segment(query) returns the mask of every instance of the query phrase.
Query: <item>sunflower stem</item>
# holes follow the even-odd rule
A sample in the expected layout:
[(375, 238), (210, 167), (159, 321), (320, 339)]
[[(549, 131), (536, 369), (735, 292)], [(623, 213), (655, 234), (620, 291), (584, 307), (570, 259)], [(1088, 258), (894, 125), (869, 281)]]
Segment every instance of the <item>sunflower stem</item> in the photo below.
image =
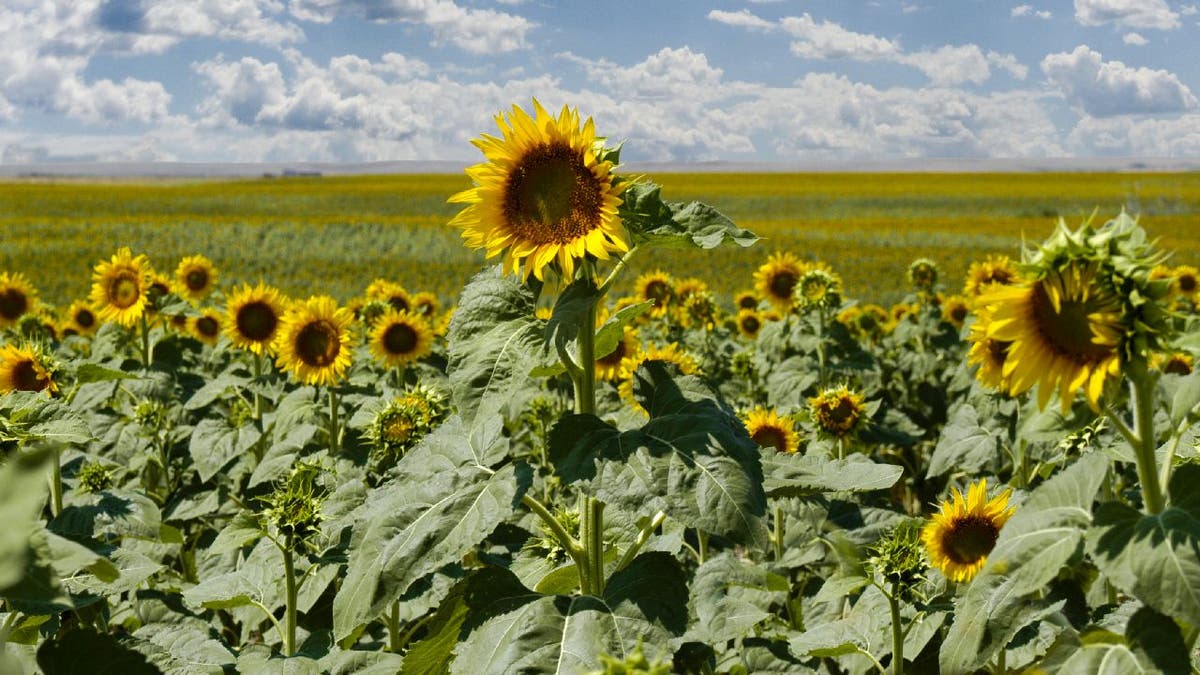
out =
[(825, 310), (822, 308), (817, 311), (817, 351), (819, 371), (819, 386), (822, 391), (827, 387), (827, 370), (825, 340)]
[(253, 393), (254, 405), (254, 420), (261, 420), (262, 416), (262, 397), (257, 388), (259, 384), (257, 381), (261, 379), (263, 370), (262, 361), (262, 356), (255, 352), (253, 356), (253, 364), (255, 385), (255, 389)]
[(296, 643), (297, 611), (297, 598), (298, 590), (295, 575), (293, 557), (293, 537), (289, 534), (286, 538), (282, 550), (284, 565), (286, 592), (284, 655), (290, 657), (295, 653)]
[(574, 538), (551, 513), (545, 505), (534, 497), (527, 494), (522, 497), (522, 503), (544, 522), (558, 541), (575, 563), (580, 579), (581, 590), (585, 590), (589, 586), (586, 561), (584, 548), (580, 541)]
[(585, 557), (589, 580), (589, 586), (583, 593), (599, 597), (603, 596), (605, 588), (604, 551), (603, 536), (603, 512), (605, 504), (601, 500), (591, 497), (586, 498), (582, 537), (585, 550)]
[(148, 369), (150, 365), (151, 354), (149, 344), (149, 325), (144, 311), (139, 319), (140, 323), (140, 354), (142, 363), (144, 369)]
[(893, 581), (890, 594), (888, 594), (889, 607), (891, 616), (891, 627), (893, 647), (892, 652), (892, 675), (903, 675), (904, 667), (904, 633), (900, 614), (899, 591), (899, 581)]
[(51, 513), (53, 517), (57, 517), (63, 510), (63, 495), (61, 469), (61, 455), (60, 451), (56, 446), (52, 453), (50, 484), (51, 500)]
[(642, 547), (649, 539), (653, 535), (655, 530), (662, 524), (666, 517), (666, 513), (660, 510), (655, 514), (647, 525), (641, 529), (635, 541), (618, 562), (614, 569), (615, 573), (625, 568), (636, 556)]
[(608, 276), (598, 289), (598, 297), (603, 298), (608, 292), (628, 263), (634, 256), (639, 249), (639, 245), (633, 245), (618, 261)]
[(329, 400), (329, 408), (330, 416), (329, 429), (331, 454), (335, 455), (339, 453), (340, 449), (339, 404), (336, 390), (332, 387), (328, 388)]
[(1161, 513), (1165, 507), (1165, 500), (1156, 462), (1156, 451), (1157, 447), (1154, 429), (1155, 389), (1155, 379), (1144, 366), (1137, 368), (1133, 368), (1131, 374), (1131, 391), (1135, 417), (1134, 437), (1137, 443), (1134, 447), (1136, 456), (1139, 481), (1142, 487), (1144, 508), (1147, 515), (1155, 515)]
[(785, 527), (784, 512), (781, 505), (776, 504), (774, 511), (773, 533), (771, 538), (776, 562), (781, 562), (783, 557), (783, 547)]
[(398, 599), (393, 602), (385, 621), (387, 625), (389, 640), (389, 651), (396, 654), (400, 653), (403, 647), (401, 640), (399, 616), (399, 601)]

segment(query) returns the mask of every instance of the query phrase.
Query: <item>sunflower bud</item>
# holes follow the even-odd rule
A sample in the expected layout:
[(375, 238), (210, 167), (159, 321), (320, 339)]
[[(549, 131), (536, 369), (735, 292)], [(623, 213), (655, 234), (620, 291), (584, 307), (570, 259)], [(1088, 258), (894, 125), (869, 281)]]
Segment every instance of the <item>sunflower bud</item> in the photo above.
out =
[(422, 385), (418, 385), (384, 405), (377, 413), (365, 432), (365, 436), (372, 444), (370, 459), (372, 471), (380, 475), (393, 467), (400, 458), (443, 420), (450, 411), (445, 395), (433, 388)]
[(915, 589), (924, 578), (923, 574), (927, 566), (921, 539), (922, 520), (916, 519), (906, 519), (896, 526), (874, 546), (871, 557), (867, 561), (867, 568), (882, 577), (883, 581), (893, 587), (901, 600), (908, 602), (915, 598)]
[(671, 663), (659, 661), (651, 663), (645, 658), (641, 643), (623, 659), (605, 654), (599, 656), (603, 668), (589, 672), (589, 675), (668, 675), (671, 671)]
[(938, 281), (939, 273), (936, 263), (926, 258), (919, 258), (911, 263), (907, 272), (908, 280), (913, 289), (919, 293), (929, 293), (933, 291)]
[(296, 550), (313, 545), (313, 539), (320, 533), (321, 508), (328, 495), (328, 489), (317, 481), (323, 471), (322, 466), (301, 461), (295, 466), (287, 479), (277, 486), (273, 493), (263, 500), (268, 506), (262, 511), (266, 522), (291, 540)]
[(112, 471), (101, 463), (89, 463), (83, 465), (77, 474), (78, 490), (84, 493), (98, 493), (112, 488), (114, 481)]

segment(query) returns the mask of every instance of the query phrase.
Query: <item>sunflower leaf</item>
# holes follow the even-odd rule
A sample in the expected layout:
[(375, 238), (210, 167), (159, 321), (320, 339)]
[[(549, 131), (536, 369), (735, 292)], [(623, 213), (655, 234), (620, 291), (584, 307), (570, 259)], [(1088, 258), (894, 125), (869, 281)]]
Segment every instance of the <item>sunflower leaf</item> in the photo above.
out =
[(943, 429), (927, 468), (927, 476), (931, 477), (943, 475), (952, 471), (978, 471), (994, 460), (998, 453), (998, 442), (995, 430), (987, 428), (980, 423), (980, 419), (975, 407), (969, 404), (963, 404), (956, 409)]
[(750, 231), (737, 227), (729, 218), (711, 206), (701, 202), (678, 203), (662, 201), (660, 186), (650, 182), (637, 182), (627, 188), (622, 196), (621, 217), (627, 228), (633, 232), (635, 239), (643, 239), (654, 245), (663, 247), (712, 249), (727, 243), (733, 243), (743, 248), (752, 245), (760, 239)]
[(772, 449), (763, 449), (762, 454), (763, 471), (765, 476), (763, 486), (768, 497), (792, 497), (832, 492), (865, 492), (888, 489), (899, 480), (904, 468), (895, 465), (875, 463), (861, 455), (854, 455), (840, 460), (817, 456), (780, 453)]

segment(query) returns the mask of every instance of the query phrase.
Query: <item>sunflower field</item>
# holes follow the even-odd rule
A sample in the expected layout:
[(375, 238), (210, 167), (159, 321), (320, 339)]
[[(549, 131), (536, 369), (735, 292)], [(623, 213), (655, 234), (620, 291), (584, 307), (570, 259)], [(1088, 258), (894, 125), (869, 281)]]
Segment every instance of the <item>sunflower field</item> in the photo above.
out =
[[(1183, 234), (1155, 238), (1121, 207), (1068, 221), (1040, 213), (1020, 252), (983, 254), (956, 267), (911, 255), (891, 281), (869, 266), (854, 273), (895, 290), (893, 299), (848, 293), (850, 258), (760, 239), (754, 228), (670, 185), (620, 173), (619, 155), (575, 109), (551, 114), (535, 102), (497, 117), (500, 135), (474, 140), (484, 158), (440, 197), (452, 206), (436, 227), (451, 233), (476, 272), (461, 288), (408, 287), (384, 273), (350, 296), (318, 283), (276, 285), (191, 250), (158, 269), (134, 242), (118, 242), (88, 263), (92, 275), (43, 293), (36, 268), (0, 268), (0, 658), (4, 673), (817, 673), (1196, 672), (1200, 667), (1200, 442), (1200, 287)], [(749, 270), (677, 260), (729, 260), (730, 252), (756, 260)]]

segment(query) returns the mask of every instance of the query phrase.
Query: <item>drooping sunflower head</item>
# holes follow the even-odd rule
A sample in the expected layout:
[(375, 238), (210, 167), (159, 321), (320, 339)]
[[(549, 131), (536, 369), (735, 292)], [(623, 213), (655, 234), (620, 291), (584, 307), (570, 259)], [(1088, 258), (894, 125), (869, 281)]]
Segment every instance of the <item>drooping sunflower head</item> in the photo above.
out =
[(348, 310), (339, 307), (333, 298), (326, 296), (314, 296), (305, 301), (294, 303), (284, 317), (274, 344), (278, 364), (281, 369), (288, 371), (300, 382), (311, 385), (333, 385), (343, 377), (351, 361), (351, 340), (350, 331), (352, 317)]
[(212, 261), (201, 255), (191, 255), (183, 258), (177, 267), (174, 274), (175, 288), (178, 294), (191, 301), (199, 301), (208, 296), (216, 288), (217, 273)]
[(0, 329), (11, 327), (24, 315), (33, 311), (37, 301), (37, 293), (33, 286), (23, 274), (17, 273), (0, 272)]
[(368, 337), (369, 349), (374, 356), (390, 368), (410, 363), (430, 353), (433, 341), (433, 332), (427, 320), (419, 314), (407, 311), (399, 311), (392, 309), (382, 315), (374, 324)]
[(743, 290), (734, 295), (734, 305), (737, 310), (747, 309), (756, 310), (759, 305), (759, 297), (753, 290)]
[(638, 336), (636, 330), (626, 325), (623, 329), (621, 337), (612, 351), (596, 359), (595, 366), (597, 379), (603, 381), (616, 381), (620, 375), (622, 362), (627, 358), (636, 354), (639, 348)]
[(678, 375), (693, 375), (699, 371), (698, 365), (692, 356), (681, 350), (676, 343), (670, 343), (664, 347), (659, 347), (651, 344), (641, 349), (635, 354), (628, 356), (621, 361), (619, 377), (622, 381), (618, 389), (622, 398), (643, 414), (649, 414), (636, 399), (633, 390), (634, 384), (634, 376), (639, 366), (652, 361), (656, 361), (671, 365)]
[(259, 355), (268, 353), (280, 331), (287, 305), (279, 291), (260, 282), (255, 286), (244, 284), (233, 291), (227, 299), (224, 324), (226, 334), (235, 348), (247, 350)]
[(674, 298), (675, 284), (671, 276), (660, 269), (640, 275), (635, 282), (636, 296), (642, 301), (652, 301), (654, 305), (651, 311), (657, 315), (663, 315)]
[(1020, 276), (1015, 264), (1008, 256), (1000, 255), (988, 255), (984, 261), (976, 261), (971, 263), (965, 280), (963, 294), (972, 299), (997, 286), (1004, 286), (1016, 282)]
[(922, 537), (932, 566), (937, 567), (949, 580), (960, 583), (971, 580), (985, 564), (987, 555), (993, 550), (1001, 529), (1016, 509), (1007, 505), (1012, 489), (1007, 489), (989, 501), (987, 497), (987, 484), (985, 479), (971, 485), (966, 499), (958, 488), (953, 488), (953, 497), (941, 503), (939, 512), (934, 514), (922, 530)]
[(790, 252), (778, 252), (769, 256), (768, 261), (758, 268), (754, 274), (755, 287), (759, 294), (778, 309), (785, 311), (791, 308), (794, 299), (793, 294), (801, 278), (810, 267)]
[(199, 315), (191, 318), (188, 323), (188, 328), (191, 335), (204, 344), (216, 345), (222, 331), (222, 322), (223, 316), (214, 309), (206, 309)]
[(123, 247), (116, 252), (109, 261), (102, 261), (95, 266), (90, 298), (101, 322), (114, 322), (129, 328), (137, 323), (146, 311), (150, 284), (149, 264), (145, 255), (134, 256), (129, 248)]
[(87, 336), (94, 334), (99, 327), (100, 322), (94, 310), (87, 304), (81, 301), (75, 301), (69, 307), (67, 311), (66, 322), (67, 326), (74, 330), (76, 334)]
[[(1093, 263), (1071, 262), (1062, 268), (1049, 271), (1045, 276), (994, 290), (979, 297), (979, 303), (990, 317), (982, 337), (1008, 345), (1002, 373), (1009, 383), (1009, 395), (1018, 395), (1038, 384), (1038, 403), (1043, 409), (1056, 389), (1060, 394), (1064, 415), (1082, 387), (1092, 408), (1097, 410), (1106, 380), (1119, 374), (1121, 365), (1120, 346), (1125, 331), (1120, 298), (1102, 282)], [(974, 340), (981, 336), (973, 331)]]
[(908, 281), (914, 290), (920, 293), (928, 293), (933, 291), (938, 281), (939, 273), (936, 263), (928, 258), (919, 258), (911, 263), (907, 272)]
[(838, 438), (848, 437), (866, 421), (867, 408), (862, 395), (852, 391), (845, 386), (820, 391), (818, 395), (809, 399), (812, 418), (818, 429), (822, 432)]
[(953, 295), (944, 299), (941, 305), (941, 315), (942, 321), (951, 325), (957, 330), (961, 330), (967, 318), (970, 314), (970, 306), (965, 297), (958, 295)]
[(760, 446), (774, 448), (777, 452), (790, 453), (796, 453), (799, 447), (799, 436), (795, 430), (793, 421), (788, 417), (781, 417), (775, 409), (755, 407), (742, 418), (748, 433), (752, 440)]
[(55, 364), (42, 348), (35, 343), (29, 343), (19, 346), (10, 343), (0, 346), (0, 394), (13, 391), (46, 392), (51, 395), (59, 390), (54, 378)]
[(400, 284), (384, 279), (376, 279), (366, 288), (365, 297), (370, 301), (379, 301), (387, 304), (397, 311), (410, 311), (413, 307), (413, 299)]
[(807, 310), (818, 309), (832, 309), (838, 307), (841, 303), (841, 278), (821, 265), (816, 265), (804, 272), (797, 284), (795, 290), (795, 300), (800, 307)]
[(487, 161), (466, 169), (476, 186), (452, 196), (449, 202), (468, 204), (449, 224), (462, 228), (462, 237), (469, 248), (484, 249), (488, 258), (504, 253), (503, 270), (516, 274), (544, 279), (544, 269), (556, 262), (561, 278), (573, 279), (576, 263), (588, 254), (602, 260), (629, 249), (629, 238), (617, 214), (624, 186), (613, 173), (613, 155), (603, 147), (603, 139), (597, 137), (591, 117), (581, 123), (579, 112), (564, 106), (556, 119), (534, 98), (532, 116), (515, 104), (508, 118), (500, 113), (494, 118), (503, 138), (485, 134), (471, 142), (482, 151)]
[(370, 461), (372, 473), (381, 474), (392, 468), (408, 449), (413, 447), (449, 414), (449, 406), (445, 395), (437, 389), (419, 384), (404, 393), (377, 407), (372, 420), (365, 430), (364, 435), (371, 442)]

